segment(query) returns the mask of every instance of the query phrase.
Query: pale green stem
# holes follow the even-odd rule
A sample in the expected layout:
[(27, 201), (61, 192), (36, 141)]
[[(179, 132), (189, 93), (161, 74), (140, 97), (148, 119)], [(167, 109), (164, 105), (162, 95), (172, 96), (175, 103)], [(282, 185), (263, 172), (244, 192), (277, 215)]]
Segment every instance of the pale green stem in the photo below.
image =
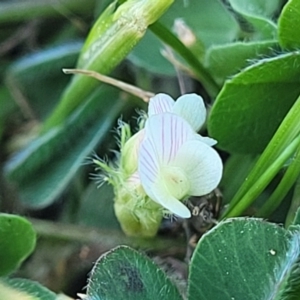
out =
[(232, 212), (235, 207), (248, 191), (256, 184), (257, 179), (264, 175), (265, 170), (269, 168), (274, 162), (278, 157), (299, 133), (300, 131), (300, 96), (298, 98), (284, 119), (266, 148), (249, 174), (238, 191), (237, 192), (231, 202), (228, 208), (223, 215), (222, 218), (234, 215)]
[(287, 194), (297, 179), (300, 173), (300, 148), (298, 148), (296, 152), (295, 156), (292, 161), (284, 175), (281, 181), (272, 194), (267, 200), (259, 211), (258, 210), (257, 216), (262, 217), (266, 217), (273, 213)]
[(226, 216), (227, 218), (237, 216), (242, 214), (256, 199), (271, 181), (283, 166), (286, 162), (293, 154), (299, 146), (300, 142), (300, 136), (298, 136), (280, 155), (272, 165), (268, 167), (265, 171), (252, 186), (248, 190), (237, 204), (230, 211)]
[(99, 243), (103, 245), (103, 247), (109, 249), (121, 245), (128, 245), (132, 247), (150, 250), (150, 249), (156, 252), (163, 251), (167, 252), (171, 250), (179, 254), (185, 254), (185, 240), (180, 238), (175, 240), (173, 239), (163, 237), (145, 238), (140, 238), (128, 237), (119, 230), (105, 229), (100, 229), (60, 223), (29, 218), (28, 220), (32, 223), (35, 230), (40, 238), (42, 237), (51, 240), (63, 241), (80, 243), (91, 244)]

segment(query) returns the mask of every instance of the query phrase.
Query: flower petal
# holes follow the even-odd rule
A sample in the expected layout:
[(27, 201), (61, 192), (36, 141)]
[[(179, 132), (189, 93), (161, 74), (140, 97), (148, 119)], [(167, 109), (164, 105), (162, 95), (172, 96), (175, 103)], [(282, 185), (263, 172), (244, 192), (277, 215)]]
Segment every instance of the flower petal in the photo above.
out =
[(209, 146), (213, 146), (217, 144), (217, 141), (209, 137), (204, 137), (198, 134), (196, 134), (196, 138), (195, 139), (200, 141), (204, 143)]
[(150, 116), (166, 112), (171, 112), (175, 102), (169, 95), (161, 93), (159, 93), (150, 99), (149, 104), (148, 111), (148, 115)]
[(177, 114), (184, 118), (192, 127), (196, 132), (199, 131), (199, 130), (204, 123), (206, 118), (206, 110), (203, 99), (199, 95), (195, 94), (187, 94), (180, 96), (175, 103), (172, 112)]
[(136, 187), (140, 185), (141, 184), (140, 182), (140, 178), (138, 172), (134, 172), (127, 180), (126, 183), (128, 183), (133, 186)]
[(142, 185), (147, 195), (153, 200), (177, 215), (185, 218), (190, 216), (189, 210), (179, 200), (175, 198), (169, 193), (164, 184), (163, 172), (162, 171), (164, 167), (174, 160), (180, 147), (188, 140), (194, 138), (195, 133), (188, 123), (183, 119), (175, 114), (167, 113), (152, 115), (146, 122), (145, 133), (145, 137), (140, 146), (138, 161), (138, 171)]
[(190, 189), (189, 194), (195, 196), (199, 196), (207, 194), (217, 187), (221, 179), (222, 175), (222, 171), (223, 167), (221, 159), (218, 154), (214, 149), (202, 142), (195, 140), (190, 140), (185, 143), (179, 150), (175, 159), (173, 163), (175, 167), (179, 167), (183, 169), (187, 175), (190, 183)]
[(161, 205), (165, 208), (167, 209), (174, 214), (182, 218), (188, 218), (192, 215), (191, 214), (188, 208), (180, 201), (169, 194), (167, 190), (161, 182), (156, 182), (152, 187), (153, 198), (150, 198)]
[(138, 164), (138, 174), (140, 178), (141, 183), (147, 195), (152, 199), (154, 198), (154, 194), (152, 192), (152, 187), (157, 180), (159, 173), (159, 162), (155, 145), (151, 138), (145, 138), (141, 144), (139, 149)]
[(167, 189), (163, 184), (164, 180), (160, 168), (156, 159), (155, 155), (151, 155), (154, 151), (153, 144), (151, 144), (151, 140), (147, 139), (143, 141), (140, 149), (139, 164), (138, 171), (141, 183), (146, 193), (151, 199), (170, 211), (175, 214), (183, 218), (190, 218), (190, 212), (184, 204), (170, 194)]
[(146, 122), (145, 131), (145, 140), (148, 139), (152, 142), (146, 142), (152, 144), (153, 150), (156, 155), (158, 162), (162, 165), (167, 164), (174, 159), (178, 150), (184, 142), (190, 139), (194, 139), (195, 134), (193, 130), (189, 124), (182, 118), (174, 114), (168, 113), (164, 113), (151, 116)]

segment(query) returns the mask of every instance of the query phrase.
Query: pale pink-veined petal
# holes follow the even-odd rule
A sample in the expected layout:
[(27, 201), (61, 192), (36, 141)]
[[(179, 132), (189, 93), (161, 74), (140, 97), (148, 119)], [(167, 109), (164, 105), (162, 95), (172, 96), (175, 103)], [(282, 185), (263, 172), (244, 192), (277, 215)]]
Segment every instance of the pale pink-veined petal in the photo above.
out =
[(189, 194), (195, 196), (199, 196), (207, 194), (217, 187), (221, 179), (223, 167), (221, 159), (217, 152), (209, 146), (199, 141), (195, 140), (191, 140), (184, 143), (177, 153), (177, 155), (173, 163), (174, 165), (183, 169), (187, 175), (190, 183), (190, 189)]
[(197, 132), (201, 127), (204, 123), (206, 118), (206, 110), (203, 99), (199, 95), (195, 94), (187, 94), (180, 96), (176, 101), (172, 111), (173, 112), (179, 115), (189, 122), (192, 128)]
[(172, 213), (180, 217), (184, 218), (188, 218), (192, 215), (191, 214), (189, 210), (182, 202), (170, 195), (166, 188), (164, 187), (163, 182), (156, 182), (152, 187), (152, 200), (153, 200), (161, 205)]
[(142, 185), (147, 195), (152, 199), (154, 198), (152, 191), (152, 187), (157, 181), (159, 174), (159, 160), (157, 155), (157, 151), (153, 142), (151, 138), (146, 137), (141, 144), (139, 149), (138, 164), (138, 174)]
[(204, 143), (209, 146), (213, 146), (217, 144), (217, 141), (209, 137), (204, 137), (198, 134), (196, 134), (196, 138), (195, 139), (200, 141)]
[(195, 133), (189, 124), (182, 118), (174, 114), (170, 113), (164, 113), (151, 116), (146, 122), (145, 131), (145, 140), (151, 140), (151, 144), (153, 145), (154, 153), (159, 164), (163, 165), (167, 164), (174, 159), (178, 150), (184, 142), (195, 137)]
[(148, 114), (149, 118), (150, 116), (166, 112), (171, 112), (175, 102), (169, 95), (161, 93), (159, 93), (150, 99), (148, 109)]
[[(153, 162), (152, 158), (149, 157), (149, 153), (144, 150), (147, 149), (153, 150), (152, 145), (147, 143), (150, 141), (145, 140), (141, 146), (141, 151), (138, 170), (141, 183), (146, 193), (151, 199), (170, 211), (171, 212), (183, 218), (189, 218), (191, 214), (187, 207), (177, 199), (172, 196), (167, 190), (163, 184), (163, 178), (161, 178), (159, 167)], [(150, 165), (152, 161), (153, 165)]]
[(138, 172), (134, 172), (127, 180), (127, 182), (131, 184), (132, 185), (136, 186), (140, 185), (140, 178)]

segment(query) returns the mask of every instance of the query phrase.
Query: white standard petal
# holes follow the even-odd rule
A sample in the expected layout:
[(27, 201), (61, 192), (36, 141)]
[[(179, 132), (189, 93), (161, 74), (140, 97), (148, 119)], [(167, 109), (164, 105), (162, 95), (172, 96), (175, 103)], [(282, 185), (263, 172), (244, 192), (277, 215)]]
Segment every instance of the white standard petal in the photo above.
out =
[(171, 112), (175, 103), (175, 102), (173, 99), (173, 98), (166, 94), (160, 93), (151, 98), (149, 102), (148, 113), (149, 117), (150, 116), (166, 112)]
[(221, 179), (223, 167), (221, 159), (217, 152), (209, 146), (199, 141), (195, 140), (185, 142), (179, 150), (173, 164), (177, 167), (181, 168), (187, 174), (190, 185), (189, 195), (198, 196), (207, 194), (217, 187)]
[(168, 191), (165, 187), (162, 182), (155, 182), (157, 183), (152, 186), (153, 199), (152, 197), (153, 200), (161, 205), (172, 213), (182, 218), (190, 218), (191, 214), (188, 208), (180, 201), (171, 195), (170, 195)]
[(157, 182), (158, 177), (159, 173), (159, 160), (157, 155), (157, 151), (155, 145), (151, 139), (146, 137), (141, 144), (139, 149), (138, 162), (138, 174), (142, 185), (147, 195), (152, 199), (155, 197), (152, 190), (153, 185)]
[(206, 118), (206, 110), (203, 99), (199, 95), (195, 94), (186, 94), (181, 96), (176, 100), (176, 101), (174, 106), (172, 112), (177, 114), (184, 118), (185, 120), (189, 122), (189, 123), (196, 132), (200, 130), (200, 129), (204, 123)]
[(151, 116), (146, 122), (145, 131), (145, 140), (149, 140), (153, 146), (153, 150), (156, 154), (157, 159), (160, 165), (165, 165), (174, 159), (178, 150), (184, 142), (190, 139), (194, 139), (195, 133), (189, 124), (181, 117), (171, 113), (164, 113)]

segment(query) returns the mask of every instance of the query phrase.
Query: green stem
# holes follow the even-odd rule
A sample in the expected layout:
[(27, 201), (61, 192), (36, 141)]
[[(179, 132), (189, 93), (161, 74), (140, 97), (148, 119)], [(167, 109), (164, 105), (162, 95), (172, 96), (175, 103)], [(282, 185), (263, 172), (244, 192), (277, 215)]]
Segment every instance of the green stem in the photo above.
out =
[(165, 251), (173, 251), (177, 253), (184, 254), (185, 252), (185, 243), (184, 239), (175, 239), (157, 237), (149, 239), (128, 237), (118, 230), (93, 228), (47, 221), (44, 221), (36, 219), (28, 219), (32, 224), (39, 237), (46, 238), (50, 240), (91, 244), (99, 243), (105, 248), (109, 249), (121, 245), (128, 245), (132, 247), (150, 250), (150, 249), (156, 252)]
[[(287, 228), (292, 224), (294, 223), (295, 219), (295, 215), (300, 206), (300, 178), (299, 176), (296, 182), (293, 195), (292, 200), (289, 211), (287, 215), (285, 223), (285, 227)], [(295, 222), (298, 224), (299, 224), (299, 222)]]
[(211, 98), (215, 98), (219, 92), (220, 88), (209, 73), (195, 56), (169, 29), (159, 22), (155, 23), (148, 27), (154, 34), (166, 44), (170, 46), (175, 51), (188, 63), (190, 67), (199, 79), (202, 84)]
[(6, 1), (0, 3), (0, 23), (17, 22), (29, 20), (39, 17), (64, 17), (64, 15), (70, 13), (83, 14), (90, 13), (93, 9), (95, 5), (95, 0), (80, 1), (68, 0), (59, 0), (61, 1), (53, 0), (23, 0), (19, 1)]
[(300, 148), (298, 148), (296, 152), (295, 156), (292, 161), (284, 175), (281, 181), (272, 194), (267, 200), (257, 214), (260, 217), (266, 217), (273, 213), (287, 194), (297, 179), (300, 173)]
[(233, 216), (232, 211), (239, 202), (250, 189), (256, 184), (257, 178), (259, 178), (264, 174), (265, 170), (269, 168), (275, 161), (278, 157), (300, 132), (300, 96), (298, 98), (284, 119), (271, 140), (268, 145), (247, 177), (240, 188), (235, 195), (230, 204), (227, 210), (223, 215), (222, 218), (227, 217), (230, 215)]
[(232, 217), (240, 215), (251, 205), (279, 171), (286, 162), (296, 150), (300, 143), (300, 136), (298, 136), (280, 155), (272, 165), (268, 167), (265, 171), (259, 178), (251, 187), (245, 194), (237, 204), (233, 207), (229, 213), (227, 213), (226, 217)]

